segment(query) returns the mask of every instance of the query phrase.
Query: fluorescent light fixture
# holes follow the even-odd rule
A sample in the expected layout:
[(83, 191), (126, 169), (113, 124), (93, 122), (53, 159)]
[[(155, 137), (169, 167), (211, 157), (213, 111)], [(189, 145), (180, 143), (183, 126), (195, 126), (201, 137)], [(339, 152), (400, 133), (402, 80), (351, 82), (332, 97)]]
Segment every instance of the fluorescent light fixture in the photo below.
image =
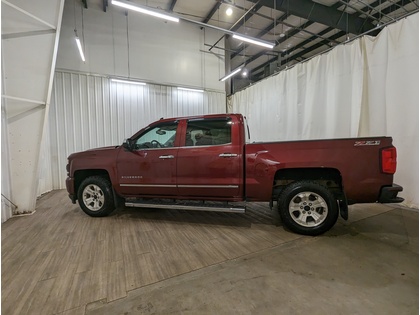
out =
[(112, 82), (123, 83), (137, 85), (145, 85), (147, 84), (143, 82), (131, 81), (128, 80), (114, 79), (115, 78), (111, 79)]
[(219, 80), (219, 81), (223, 81), (222, 82), (233, 76), (238, 73), (242, 70), (242, 67), (240, 67), (236, 69), (227, 75), (220, 79)]
[(233, 37), (233, 38), (237, 39), (250, 43), (265, 47), (272, 49), (275, 46), (272, 43), (259, 40), (234, 34)]
[(160, 13), (149, 9), (143, 8), (137, 5), (133, 5), (126, 2), (118, 1), (116, 0), (112, 0), (112, 4), (123, 8), (150, 15), (160, 18), (175, 22), (179, 22), (179, 18), (172, 16)]
[(203, 90), (197, 89), (187, 88), (181, 87), (177, 87), (178, 90), (183, 90), (187, 91), (198, 92), (202, 93), (205, 91)]
[(85, 58), (81, 44), (80, 39), (76, 36), (75, 40), (76, 40), (77, 45), (82, 61), (85, 62)]

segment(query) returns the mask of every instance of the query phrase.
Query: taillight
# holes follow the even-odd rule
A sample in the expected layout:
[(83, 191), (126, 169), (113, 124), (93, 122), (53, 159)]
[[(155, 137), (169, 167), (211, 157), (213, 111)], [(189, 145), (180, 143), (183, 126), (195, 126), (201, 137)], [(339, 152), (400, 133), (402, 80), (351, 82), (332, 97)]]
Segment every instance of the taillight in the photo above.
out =
[(385, 173), (389, 174), (393, 174), (396, 172), (397, 160), (397, 152), (395, 147), (390, 147), (388, 148), (382, 149), (381, 153), (382, 157), (381, 162), (382, 172)]

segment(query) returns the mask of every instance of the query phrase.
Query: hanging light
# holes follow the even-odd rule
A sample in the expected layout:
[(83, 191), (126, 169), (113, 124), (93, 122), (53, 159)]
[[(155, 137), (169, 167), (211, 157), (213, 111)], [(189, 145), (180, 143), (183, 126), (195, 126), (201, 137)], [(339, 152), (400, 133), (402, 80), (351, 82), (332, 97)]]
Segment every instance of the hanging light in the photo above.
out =
[(244, 35), (239, 35), (235, 34), (234, 33), (233, 38), (238, 39), (243, 41), (261, 46), (272, 49), (274, 46), (275, 45), (269, 42), (268, 42), (253, 38), (242, 36)]
[(78, 31), (74, 30), (75, 34), (75, 38), (76, 42), (81, 58), (83, 62), (85, 62), (85, 58), (83, 50), (80, 39), (79, 38), (77, 34), (77, 32)]
[(175, 22), (179, 22), (179, 18), (170, 15), (164, 14), (148, 9), (142, 7), (136, 4), (136, 5), (131, 4), (127, 2), (123, 1), (112, 0), (111, 4), (141, 13), (145, 14), (164, 19)]
[(199, 89), (195, 89), (182, 87), (177, 87), (178, 90), (190, 91), (195, 92), (204, 93), (204, 90)]
[(126, 80), (112, 78), (111, 81), (112, 82), (121, 83), (137, 85), (146, 85), (146, 83), (142, 82)]
[(241, 71), (242, 69), (242, 67), (238, 67), (240, 68), (237, 68), (230, 73), (218, 80), (222, 82), (235, 75)]

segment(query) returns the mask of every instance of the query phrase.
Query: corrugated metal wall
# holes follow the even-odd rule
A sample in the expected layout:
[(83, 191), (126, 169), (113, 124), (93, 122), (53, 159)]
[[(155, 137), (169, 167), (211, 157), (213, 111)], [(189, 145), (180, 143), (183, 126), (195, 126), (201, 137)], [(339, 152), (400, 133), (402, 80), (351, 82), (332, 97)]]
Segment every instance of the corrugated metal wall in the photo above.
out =
[(53, 189), (64, 189), (65, 185), (67, 156), (71, 153), (102, 146), (122, 144), (123, 140), (150, 123), (162, 117), (174, 117), (201, 114), (226, 113), (226, 99), (224, 93), (204, 91), (204, 93), (180, 90), (175, 87), (148, 84), (144, 86), (112, 82), (106, 77), (64, 72), (56, 72), (49, 116), (49, 133), (44, 137), (40, 170), (40, 179), (38, 195)]

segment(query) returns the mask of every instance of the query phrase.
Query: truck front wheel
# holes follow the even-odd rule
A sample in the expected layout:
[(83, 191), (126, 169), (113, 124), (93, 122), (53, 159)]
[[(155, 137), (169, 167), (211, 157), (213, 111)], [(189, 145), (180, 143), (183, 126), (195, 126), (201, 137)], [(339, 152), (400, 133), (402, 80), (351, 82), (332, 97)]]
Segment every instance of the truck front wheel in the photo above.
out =
[(83, 211), (90, 216), (97, 217), (107, 216), (115, 209), (113, 196), (110, 182), (106, 179), (100, 176), (91, 176), (83, 180), (78, 190), (78, 198), (79, 204)]
[(298, 181), (292, 183), (284, 188), (280, 194), (278, 200), (278, 208), (282, 221), (286, 227), (292, 231), (300, 234), (313, 236), (321, 234), (329, 230), (336, 223), (338, 216), (338, 209), (337, 202), (330, 190), (323, 186), (315, 182), (307, 181)]

